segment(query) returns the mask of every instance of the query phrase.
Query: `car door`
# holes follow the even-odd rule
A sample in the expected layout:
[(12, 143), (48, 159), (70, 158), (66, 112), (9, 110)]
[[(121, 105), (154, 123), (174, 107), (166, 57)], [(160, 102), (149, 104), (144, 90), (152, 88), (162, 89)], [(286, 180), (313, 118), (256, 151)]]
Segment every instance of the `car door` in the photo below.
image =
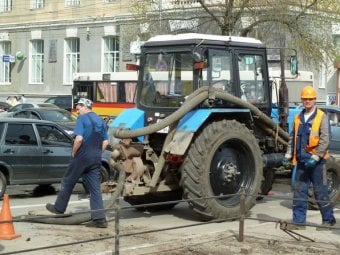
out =
[(66, 134), (56, 125), (40, 124), (35, 124), (40, 137), (39, 142), (42, 147), (42, 170), (39, 178), (43, 181), (49, 180), (60, 181), (68, 167), (70, 159), (73, 139)]
[(339, 154), (340, 152), (340, 114), (338, 111), (330, 109), (324, 109), (325, 112), (326, 110), (329, 119), (331, 132), (329, 148), (330, 152)]
[(0, 157), (2, 161), (9, 166), (11, 183), (14, 184), (29, 184), (38, 182), (39, 177), (41, 168), (42, 158), (41, 149), (38, 144), (34, 129), (31, 123), (8, 123), (5, 129), (5, 133), (2, 146), (1, 145)]

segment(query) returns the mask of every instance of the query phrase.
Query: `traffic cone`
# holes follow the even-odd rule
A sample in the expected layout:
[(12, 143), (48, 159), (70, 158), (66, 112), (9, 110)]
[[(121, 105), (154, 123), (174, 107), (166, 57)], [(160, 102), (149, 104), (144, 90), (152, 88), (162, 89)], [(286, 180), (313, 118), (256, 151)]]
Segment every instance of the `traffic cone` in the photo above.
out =
[[(12, 217), (10, 209), (9, 200), (8, 194), (5, 194), (3, 200), (2, 207), (0, 215), (0, 239), (5, 240), (11, 240), (21, 236), (21, 234), (16, 234), (14, 228), (13, 222), (12, 221)], [(2, 221), (7, 221), (3, 223)]]

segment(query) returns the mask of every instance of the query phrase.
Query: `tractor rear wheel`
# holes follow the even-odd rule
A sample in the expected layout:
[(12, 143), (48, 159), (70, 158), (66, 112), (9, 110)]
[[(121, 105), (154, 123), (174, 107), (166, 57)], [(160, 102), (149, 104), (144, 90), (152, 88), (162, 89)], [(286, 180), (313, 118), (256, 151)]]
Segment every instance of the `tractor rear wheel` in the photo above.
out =
[(190, 199), (189, 204), (192, 209), (199, 215), (202, 220), (225, 219), (231, 219), (240, 216), (240, 194), (243, 187), (247, 195), (245, 201), (245, 208), (247, 212), (253, 206), (260, 191), (263, 167), (261, 152), (256, 139), (250, 130), (244, 125), (234, 120), (223, 120), (210, 123), (204, 127), (200, 133), (195, 139), (190, 147), (181, 169), (182, 174), (181, 181), (184, 198)]

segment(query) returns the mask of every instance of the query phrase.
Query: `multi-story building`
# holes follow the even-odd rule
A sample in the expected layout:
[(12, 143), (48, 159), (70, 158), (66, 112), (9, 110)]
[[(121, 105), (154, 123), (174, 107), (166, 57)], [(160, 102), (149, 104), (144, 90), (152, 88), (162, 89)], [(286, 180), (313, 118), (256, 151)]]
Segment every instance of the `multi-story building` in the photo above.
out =
[(111, 72), (118, 71), (124, 66), (123, 62), (132, 60), (133, 56), (129, 52), (129, 44), (126, 49), (121, 26), (129, 15), (129, 1), (111, 0), (55, 0), (51, 1), (45, 0), (0, 0), (0, 57), (0, 98), (9, 95), (23, 95), (27, 98), (42, 98), (54, 95), (71, 94), (74, 72)]
[[(143, 26), (136, 22), (131, 10), (131, 1), (123, 0), (0, 0), (0, 100), (10, 95), (24, 95), (32, 100), (41, 100), (50, 96), (71, 94), (74, 72), (99, 72), (106, 73), (125, 70), (125, 64), (136, 61), (135, 57), (130, 51), (131, 42), (139, 39), (139, 35), (143, 33)], [(340, 84), (339, 71), (333, 67), (322, 66), (314, 76), (314, 84), (319, 90), (320, 100), (326, 102), (330, 97), (340, 93)], [(191, 5), (197, 1), (157, 0), (156, 2), (155, 17), (159, 11), (159, 24), (156, 20), (154, 26), (159, 26), (162, 33), (167, 29), (162, 29), (162, 6), (177, 4), (187, 4)], [(181, 29), (191, 25), (182, 20), (168, 20), (168, 27), (177, 26)], [(339, 42), (340, 34), (340, 25), (334, 28), (335, 37)], [(214, 32), (208, 25), (209, 33)], [(201, 30), (202, 34), (207, 31)]]

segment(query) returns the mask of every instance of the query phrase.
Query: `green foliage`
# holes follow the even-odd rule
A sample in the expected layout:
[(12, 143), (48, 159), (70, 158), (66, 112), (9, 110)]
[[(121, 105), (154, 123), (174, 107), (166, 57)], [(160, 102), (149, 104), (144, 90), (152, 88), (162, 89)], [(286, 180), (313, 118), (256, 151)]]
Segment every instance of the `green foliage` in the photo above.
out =
[(143, 36), (149, 36), (156, 34), (171, 33), (168, 23), (174, 20), (181, 20), (183, 21), (198, 20), (197, 26), (194, 30), (203, 33), (218, 33), (224, 35), (251, 36), (259, 39), (263, 41), (269, 46), (280, 46), (293, 47), (298, 49), (300, 55), (303, 55), (308, 64), (319, 66), (321, 62), (327, 62), (330, 60), (334, 60), (336, 52), (333, 42), (332, 33), (332, 25), (340, 23), (340, 6), (337, 0), (292, 0), (288, 1), (276, 0), (220, 0), (210, 1), (198, 0), (188, 4), (189, 1), (132, 0), (132, 6), (131, 10), (135, 18), (139, 23), (146, 22), (150, 25), (148, 34)]

